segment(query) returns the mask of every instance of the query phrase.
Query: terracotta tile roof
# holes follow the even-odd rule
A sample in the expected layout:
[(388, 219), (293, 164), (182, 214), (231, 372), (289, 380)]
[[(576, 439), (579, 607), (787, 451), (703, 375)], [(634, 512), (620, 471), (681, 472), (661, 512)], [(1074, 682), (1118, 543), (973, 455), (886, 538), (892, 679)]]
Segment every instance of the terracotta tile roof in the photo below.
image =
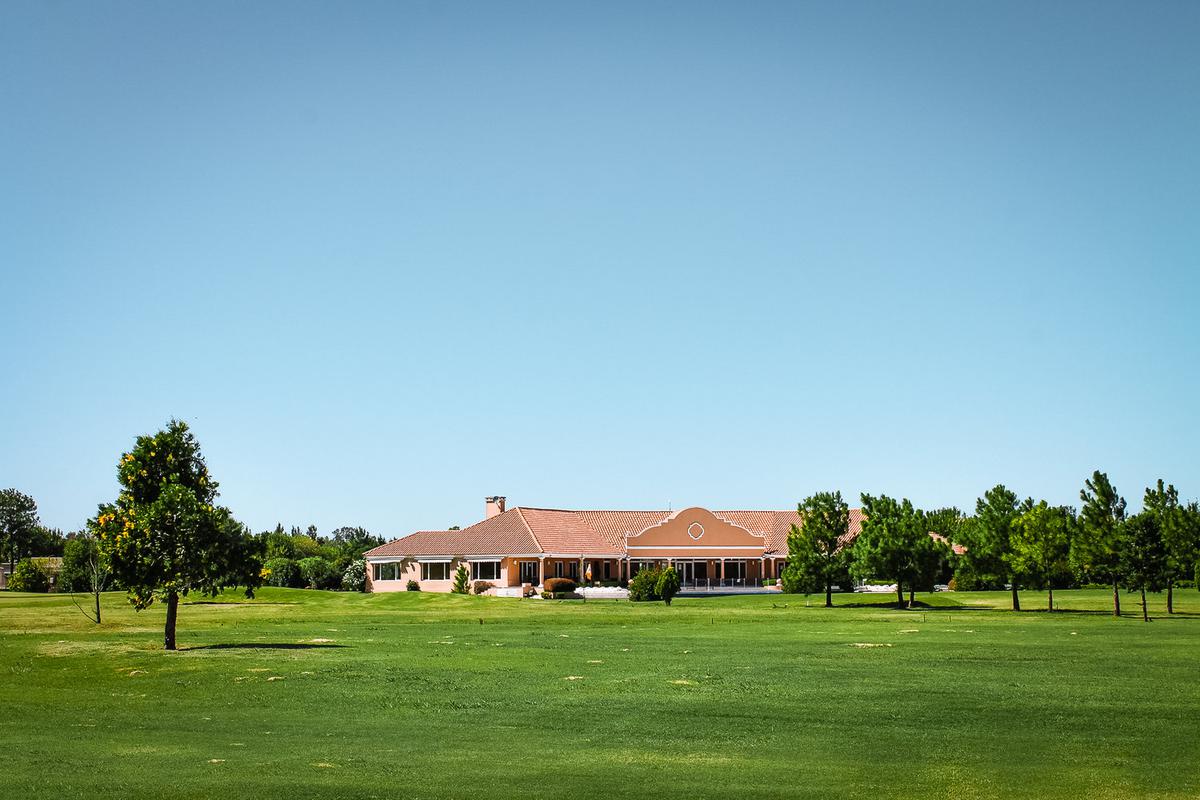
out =
[(518, 507), (514, 510), (520, 514), (542, 548), (543, 552), (561, 554), (611, 554), (616, 557), (625, 553), (623, 538), (619, 545), (612, 542), (598, 532), (580, 512), (537, 508)]
[(467, 556), (472, 555), (512, 555), (540, 553), (542, 549), (519, 513), (506, 512), (460, 530), (436, 531), (420, 531), (377, 547), (367, 552), (365, 556), (407, 556), (440, 555)]
[[(507, 555), (541, 553), (624, 556), (626, 538), (661, 522), (671, 515), (671, 511), (573, 510), (515, 507), (460, 531), (421, 531), (369, 551), (368, 556), (432, 555)], [(714, 511), (714, 515), (766, 538), (765, 555), (786, 556), (788, 534), (793, 523), (799, 522), (798, 512), (793, 511)], [(851, 542), (861, 530), (863, 516), (861, 509), (850, 509), (850, 528), (842, 541)]]

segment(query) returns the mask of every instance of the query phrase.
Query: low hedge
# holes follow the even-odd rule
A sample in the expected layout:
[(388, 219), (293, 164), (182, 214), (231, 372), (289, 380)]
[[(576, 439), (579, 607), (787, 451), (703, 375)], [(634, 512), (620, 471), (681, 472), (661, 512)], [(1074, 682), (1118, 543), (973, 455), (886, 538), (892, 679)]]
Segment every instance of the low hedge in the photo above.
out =
[(479, 595), (483, 594), (494, 587), (493, 583), (486, 581), (480, 580), (474, 582), (472, 589), (474, 594)]

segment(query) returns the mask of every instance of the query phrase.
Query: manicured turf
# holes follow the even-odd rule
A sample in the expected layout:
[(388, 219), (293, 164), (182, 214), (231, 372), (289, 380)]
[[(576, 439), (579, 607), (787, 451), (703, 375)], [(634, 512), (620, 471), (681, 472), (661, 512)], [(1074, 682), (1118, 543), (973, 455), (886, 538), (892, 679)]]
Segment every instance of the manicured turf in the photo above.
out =
[[(255, 602), (186, 603), (180, 611), (180, 653), (161, 652), (161, 607), (136, 615), (118, 594), (106, 596), (106, 625), (93, 627), (65, 597), (0, 594), (0, 780), (5, 798), (579, 797), (1196, 798), (1200, 793), (1200, 595), (1194, 589), (1176, 594), (1181, 615), (1152, 622), (1105, 616), (1105, 592), (1060, 592), (1055, 598), (1076, 613), (1004, 612), (1005, 594), (941, 594), (919, 598), (935, 607), (914, 612), (864, 605), (826, 610), (795, 596), (680, 599), (671, 607), (623, 602), (546, 602), (423, 594), (359, 595), (264, 589)], [(889, 596), (841, 596), (842, 603), (886, 603)], [(1022, 603), (1041, 608), (1044, 595), (1029, 592)]]

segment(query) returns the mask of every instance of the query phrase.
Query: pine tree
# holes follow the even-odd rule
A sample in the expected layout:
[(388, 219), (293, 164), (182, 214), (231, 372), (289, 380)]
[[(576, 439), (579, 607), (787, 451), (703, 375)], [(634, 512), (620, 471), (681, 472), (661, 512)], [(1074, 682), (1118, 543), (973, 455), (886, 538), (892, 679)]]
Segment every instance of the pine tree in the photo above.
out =
[(1083, 580), (1109, 583), (1113, 587), (1113, 616), (1120, 616), (1119, 586), (1121, 575), (1122, 536), (1125, 519), (1126, 501), (1118, 493), (1104, 472), (1095, 471), (1080, 494), (1083, 504), (1080, 512), (1079, 527), (1071, 551), (1073, 567)]

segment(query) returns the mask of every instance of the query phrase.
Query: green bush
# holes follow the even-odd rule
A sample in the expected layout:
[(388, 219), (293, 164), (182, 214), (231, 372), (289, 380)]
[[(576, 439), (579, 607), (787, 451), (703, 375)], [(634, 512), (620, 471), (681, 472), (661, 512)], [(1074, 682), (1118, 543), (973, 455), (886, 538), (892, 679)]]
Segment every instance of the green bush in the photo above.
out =
[(45, 572), (29, 558), (24, 558), (16, 564), (8, 582), (9, 590), (20, 592), (47, 592), (49, 588), (49, 579)]
[(366, 585), (366, 563), (364, 559), (358, 559), (350, 562), (343, 572), (341, 582), (341, 588), (345, 591), (361, 592), (365, 591)]
[(577, 587), (576, 582), (569, 578), (557, 577), (555, 578), (549, 578), (544, 581), (543, 588), (545, 592), (554, 593), (569, 593), (574, 592)]
[(656, 567), (643, 567), (629, 583), (630, 600), (638, 602), (660, 600), (661, 596), (657, 593), (658, 582), (662, 571)]
[(420, 591), (420, 585), (418, 581), (414, 579), (407, 580), (406, 590), (412, 592)]
[(319, 556), (310, 556), (300, 560), (297, 564), (304, 586), (311, 589), (334, 589), (340, 586), (341, 577), (330, 562)]
[(670, 605), (675, 594), (677, 594), (680, 588), (680, 578), (678, 573), (672, 567), (668, 567), (661, 572), (655, 587), (655, 591), (663, 600), (665, 604)]
[(475, 581), (472, 587), (473, 593), (477, 595), (483, 594), (494, 587), (494, 584), (490, 582), (480, 580), (482, 581)]
[(289, 588), (298, 588), (303, 585), (299, 570), (295, 562), (288, 558), (276, 557), (267, 560), (263, 566), (267, 570), (266, 583), (271, 586)]

